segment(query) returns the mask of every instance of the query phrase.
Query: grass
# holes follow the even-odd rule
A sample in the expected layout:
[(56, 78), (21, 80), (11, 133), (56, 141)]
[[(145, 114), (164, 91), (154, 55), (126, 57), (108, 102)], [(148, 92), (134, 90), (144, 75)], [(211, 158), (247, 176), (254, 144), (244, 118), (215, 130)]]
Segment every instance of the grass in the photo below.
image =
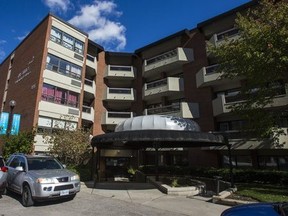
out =
[(237, 190), (236, 194), (252, 198), (262, 202), (281, 202), (288, 201), (288, 193), (287, 186), (271, 185), (264, 184), (258, 183), (260, 184), (237, 184)]

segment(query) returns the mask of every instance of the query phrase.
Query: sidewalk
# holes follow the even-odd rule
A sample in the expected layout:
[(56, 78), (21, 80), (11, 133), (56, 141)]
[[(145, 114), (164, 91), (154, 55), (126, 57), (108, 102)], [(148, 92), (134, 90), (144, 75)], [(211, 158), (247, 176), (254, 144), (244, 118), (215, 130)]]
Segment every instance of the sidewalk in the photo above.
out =
[(214, 204), (204, 199), (191, 198), (187, 198), (182, 196), (173, 196), (164, 194), (157, 189), (150, 183), (142, 183), (110, 182), (105, 182), (97, 183), (95, 188), (93, 188), (93, 182), (86, 182), (81, 184), (81, 191), (87, 193), (92, 194), (96, 194), (102, 196), (120, 200), (127, 202), (130, 202), (169, 211), (186, 215), (192, 215), (211, 216), (219, 215), (226, 209), (230, 207), (228, 206)]

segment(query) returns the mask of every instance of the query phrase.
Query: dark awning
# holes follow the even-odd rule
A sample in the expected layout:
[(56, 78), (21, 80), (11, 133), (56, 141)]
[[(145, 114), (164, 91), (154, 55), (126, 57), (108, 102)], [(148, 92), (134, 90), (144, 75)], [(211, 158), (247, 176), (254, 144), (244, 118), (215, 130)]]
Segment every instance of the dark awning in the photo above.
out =
[(138, 149), (143, 148), (155, 147), (155, 142), (159, 148), (172, 147), (183, 147), (190, 148), (197, 147), (220, 146), (225, 145), (223, 136), (219, 135), (215, 135), (211, 133), (200, 132), (190, 131), (168, 130), (134, 130), (130, 131), (122, 131), (104, 134), (98, 135), (93, 137), (91, 144), (95, 147), (102, 148), (121, 147), (127, 147), (134, 148)]

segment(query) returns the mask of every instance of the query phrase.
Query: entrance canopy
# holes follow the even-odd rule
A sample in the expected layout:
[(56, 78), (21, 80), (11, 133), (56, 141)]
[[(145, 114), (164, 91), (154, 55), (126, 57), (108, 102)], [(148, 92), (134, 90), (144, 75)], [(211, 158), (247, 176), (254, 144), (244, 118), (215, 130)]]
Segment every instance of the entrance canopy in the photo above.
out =
[(194, 121), (176, 117), (160, 115), (149, 115), (147, 116), (141, 116), (128, 119), (117, 125), (115, 129), (115, 132), (94, 136), (91, 142), (92, 146), (102, 149), (109, 148), (130, 148), (135, 149), (152, 148), (157, 145), (157, 148), (170, 148), (183, 147), (188, 148), (199, 147), (220, 146), (225, 145), (223, 136), (210, 133), (201, 132), (198, 124)]

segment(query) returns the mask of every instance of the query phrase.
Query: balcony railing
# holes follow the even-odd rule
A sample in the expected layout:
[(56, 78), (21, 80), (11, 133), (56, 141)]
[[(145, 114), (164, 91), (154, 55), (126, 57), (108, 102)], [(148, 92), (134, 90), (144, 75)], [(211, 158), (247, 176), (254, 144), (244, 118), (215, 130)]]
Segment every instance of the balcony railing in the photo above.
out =
[(42, 100), (45, 101), (51, 102), (57, 104), (64, 105), (77, 108), (79, 104), (78, 103), (77, 101), (67, 100), (69, 99), (54, 96), (46, 94), (42, 94)]
[(145, 109), (144, 114), (144, 115), (163, 114), (170, 114), (168, 115), (184, 118), (199, 118), (199, 105), (198, 103), (186, 102), (176, 102), (170, 105), (152, 108)]
[(147, 115), (160, 114), (175, 112), (179, 112), (180, 110), (180, 103), (176, 103), (172, 105), (164, 106), (160, 107), (152, 108), (147, 109)]
[(84, 83), (84, 84), (92, 87), (93, 86), (93, 82), (95, 81), (91, 80), (85, 78)]
[(132, 67), (130, 66), (120, 66), (110, 65), (110, 70), (121, 72), (121, 71), (124, 72), (132, 72)]
[(131, 89), (129, 88), (109, 88), (109, 91), (107, 91), (111, 94), (131, 94)]
[(209, 41), (215, 45), (215, 46), (220, 45), (226, 42), (227, 41), (229, 41), (233, 39), (237, 39), (241, 36), (240, 35), (239, 29), (235, 28), (231, 28), (233, 29), (230, 29), (226, 31), (216, 34), (215, 33)]
[[(194, 58), (193, 49), (189, 48), (185, 48), (179, 47), (177, 48), (169, 51), (153, 57), (145, 60), (144, 62), (143, 69), (143, 75), (145, 76), (149, 76), (154, 74), (152, 73), (157, 73), (161, 71), (167, 71), (165, 72), (173, 71), (177, 69), (182, 65), (186, 63), (194, 60)], [(149, 74), (145, 73), (149, 71)]]
[(113, 125), (114, 127), (119, 123), (129, 118), (133, 117), (133, 112), (118, 112), (108, 111), (104, 113), (102, 119), (102, 124), (105, 125)]
[(169, 51), (160, 55), (154, 57), (146, 60), (146, 65), (153, 64), (157, 62), (162, 61), (167, 59), (172, 58), (176, 56), (177, 56), (177, 50), (175, 49), (170, 51)]
[(90, 62), (95, 62), (95, 58), (97, 58), (91, 55), (87, 54), (86, 56), (87, 60), (92, 61)]
[(125, 118), (125, 119), (127, 118), (131, 118), (131, 112), (110, 112), (110, 111), (107, 113), (107, 117), (110, 118)]
[(159, 80), (153, 82), (147, 83), (146, 88), (146, 90), (153, 88), (154, 88), (167, 85), (168, 83), (168, 81), (166, 77), (165, 79)]
[(82, 112), (89, 113), (90, 115), (91, 111), (91, 107), (89, 106), (88, 106), (83, 105), (82, 108)]

